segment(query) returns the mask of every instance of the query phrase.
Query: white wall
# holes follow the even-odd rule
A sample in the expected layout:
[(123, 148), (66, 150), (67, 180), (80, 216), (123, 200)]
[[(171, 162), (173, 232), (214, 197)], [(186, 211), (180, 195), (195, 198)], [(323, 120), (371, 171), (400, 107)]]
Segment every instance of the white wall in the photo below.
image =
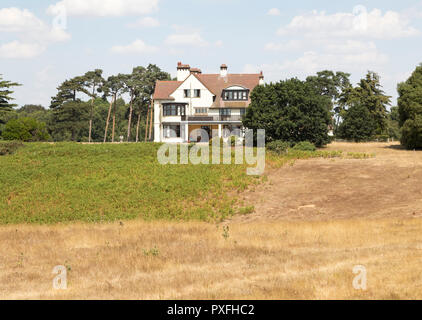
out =
[[(208, 108), (212, 106), (213, 102), (213, 95), (194, 75), (190, 75), (188, 79), (176, 90), (174, 94), (170, 95), (175, 99), (175, 102), (185, 103), (189, 104), (186, 111), (186, 115), (190, 116), (194, 115), (194, 108), (202, 107), (203, 108)], [(184, 98), (184, 89), (192, 90), (192, 95), (194, 89), (201, 89), (201, 98)]]

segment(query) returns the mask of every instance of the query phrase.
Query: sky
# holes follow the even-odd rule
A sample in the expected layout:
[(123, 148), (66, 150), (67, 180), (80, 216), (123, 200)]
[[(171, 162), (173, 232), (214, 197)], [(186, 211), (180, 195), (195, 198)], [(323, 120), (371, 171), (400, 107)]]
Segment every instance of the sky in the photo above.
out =
[(422, 63), (422, 1), (346, 1), (282, 1), (263, 0), (259, 1), (229, 0), (138, 0), (2, 0), (0, 6), (0, 72), (4, 79), (19, 82), (24, 86), (16, 88), (14, 95), (17, 105), (38, 104), (48, 107), (58, 85), (65, 80), (98, 68), (103, 69), (105, 76), (120, 73), (130, 73), (133, 67), (153, 63), (175, 76), (177, 61), (199, 68), (205, 73), (218, 73), (220, 64), (227, 64), (231, 73), (251, 73), (264, 72), (266, 82), (273, 82), (294, 77), (303, 79), (322, 70), (344, 71), (352, 74), (352, 83), (357, 83), (369, 70), (379, 73), (384, 90), (393, 98), (392, 105), (396, 104), (396, 87), (398, 83), (407, 79), (418, 64)]

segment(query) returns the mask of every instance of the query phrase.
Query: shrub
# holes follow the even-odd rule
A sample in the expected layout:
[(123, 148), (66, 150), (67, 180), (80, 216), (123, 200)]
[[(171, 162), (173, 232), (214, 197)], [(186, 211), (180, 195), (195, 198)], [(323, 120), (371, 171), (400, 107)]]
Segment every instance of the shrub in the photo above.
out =
[(293, 148), (294, 150), (301, 151), (309, 151), (313, 152), (317, 150), (316, 149), (315, 145), (310, 142), (306, 141), (296, 144)]
[(267, 150), (269, 150), (275, 153), (280, 154), (286, 153), (291, 146), (290, 142), (280, 141), (282, 140), (278, 140), (270, 142), (266, 145)]
[(6, 125), (2, 135), (5, 140), (16, 140), (28, 142), (45, 141), (49, 141), (50, 137), (47, 131), (45, 123), (40, 122), (32, 118), (26, 117), (24, 118), (14, 119), (9, 121)]
[(13, 154), (17, 149), (23, 146), (23, 142), (13, 141), (11, 142), (0, 142), (0, 156)]
[(422, 115), (418, 115), (413, 119), (408, 119), (404, 124), (402, 128), (402, 132), (401, 143), (408, 149), (422, 149)]

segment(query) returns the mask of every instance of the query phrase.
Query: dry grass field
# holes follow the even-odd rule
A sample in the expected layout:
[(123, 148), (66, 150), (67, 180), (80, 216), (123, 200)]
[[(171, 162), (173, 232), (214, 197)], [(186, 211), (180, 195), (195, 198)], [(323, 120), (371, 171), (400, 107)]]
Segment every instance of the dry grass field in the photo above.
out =
[[(312, 159), (293, 162), (279, 169), (269, 169), (267, 182), (239, 195), (246, 205), (255, 204), (255, 213), (236, 217), (219, 225), (202, 222), (145, 222), (141, 220), (95, 224), (76, 223), (50, 226), (20, 225), (0, 227), (0, 299), (264, 299), (422, 299), (422, 152), (403, 151), (395, 144), (351, 144), (335, 143), (327, 149), (374, 153), (376, 157), (368, 159)], [(68, 289), (60, 291), (52, 289), (53, 269), (57, 265), (64, 265), (68, 270)], [(367, 291), (358, 291), (353, 288), (353, 267), (361, 264), (367, 268)]]

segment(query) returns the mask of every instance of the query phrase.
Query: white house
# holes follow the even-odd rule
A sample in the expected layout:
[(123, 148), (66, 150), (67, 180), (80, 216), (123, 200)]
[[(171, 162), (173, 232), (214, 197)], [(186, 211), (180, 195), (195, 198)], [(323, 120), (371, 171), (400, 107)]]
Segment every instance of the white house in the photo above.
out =
[[(240, 135), (242, 130), (242, 118), (251, 102), (250, 93), (256, 86), (264, 84), (264, 78), (263, 73), (257, 74), (229, 74), (227, 65), (222, 65), (218, 74), (202, 74), (201, 70), (183, 64), (179, 62), (177, 68), (177, 81), (157, 81), (153, 98), (154, 108), (154, 142), (172, 142), (176, 143), (189, 142), (207, 142), (208, 138), (222, 137), (226, 130), (235, 131)], [(208, 137), (200, 135), (204, 131), (208, 133)]]

